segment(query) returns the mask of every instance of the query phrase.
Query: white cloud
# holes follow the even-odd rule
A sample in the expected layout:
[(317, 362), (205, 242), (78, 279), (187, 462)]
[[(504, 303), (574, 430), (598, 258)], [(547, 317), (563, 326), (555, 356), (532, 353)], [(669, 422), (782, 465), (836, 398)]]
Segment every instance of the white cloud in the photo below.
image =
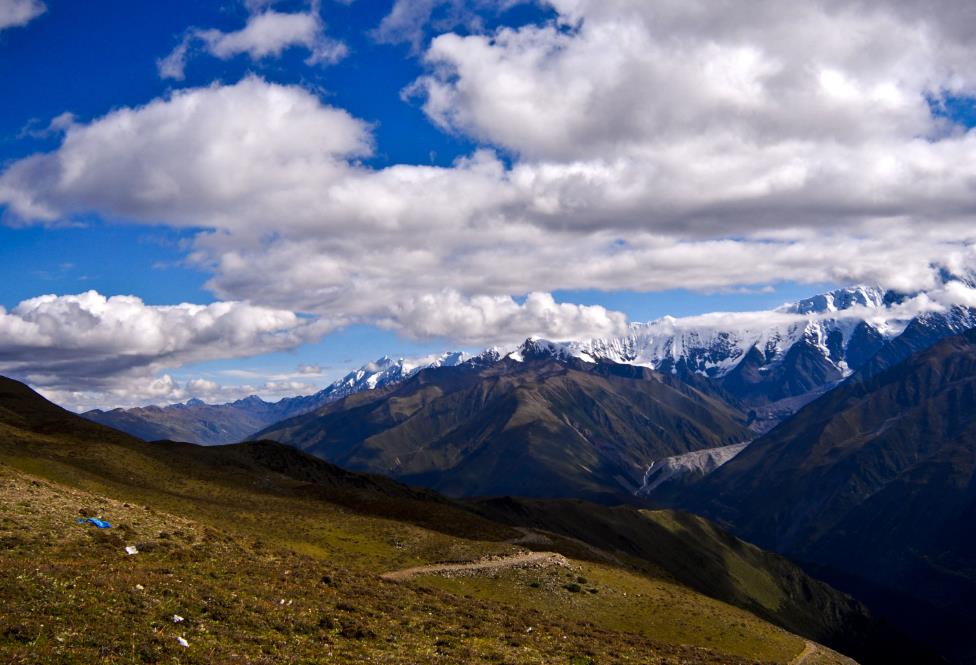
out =
[(170, 54), (158, 61), (158, 70), (162, 78), (183, 80), (187, 62), (198, 45), (211, 55), (224, 61), (245, 53), (254, 61), (280, 56), (285, 50), (295, 47), (301, 47), (309, 51), (307, 64), (334, 63), (344, 58), (348, 51), (344, 44), (329, 38), (325, 34), (325, 26), (317, 12), (283, 13), (269, 9), (260, 13), (250, 16), (244, 28), (233, 32), (225, 32), (215, 29), (191, 29)]
[(164, 221), (176, 225), (257, 228), (257, 218), (273, 226), (293, 201), (296, 212), (311, 188), (324, 185), (349, 172), (346, 159), (369, 154), (372, 146), (367, 126), (341, 110), (321, 105), (315, 97), (301, 88), (269, 84), (257, 78), (248, 78), (231, 87), (214, 86), (177, 92), (140, 108), (116, 110), (88, 125), (69, 125), (59, 151), (22, 160), (0, 175), (0, 202), (7, 203), (14, 214), (47, 222), (85, 210), (108, 211), (117, 216)]
[(396, 0), (392, 8), (373, 33), (375, 38), (381, 42), (390, 43), (409, 42), (416, 51), (422, 47), (426, 35), (429, 31), (444, 32), (463, 26), (469, 31), (479, 31), (484, 25), (479, 12), (489, 11), (499, 13), (517, 5), (527, 3), (533, 0)]
[(19, 27), (23, 26), (42, 14), (46, 11), (46, 5), (39, 0), (0, 0), (0, 31), (8, 28)]
[[(626, 161), (610, 164), (521, 161), (509, 169), (488, 150), (445, 168), (400, 165), (376, 171), (358, 165), (356, 159), (371, 152), (370, 127), (343, 111), (326, 106), (304, 89), (248, 78), (235, 85), (185, 90), (137, 109), (120, 109), (87, 125), (71, 123), (59, 150), (18, 161), (0, 176), (0, 197), (12, 215), (51, 222), (89, 211), (137, 221), (214, 229), (198, 235), (191, 260), (214, 271), (211, 287), (222, 298), (363, 321), (393, 320), (409, 305), (449, 288), (466, 298), (583, 288), (653, 290), (679, 287), (706, 289), (781, 281), (863, 281), (907, 289), (934, 284), (932, 264), (968, 264), (973, 257), (968, 208), (968, 136), (915, 147), (919, 160), (935, 170), (928, 184), (917, 172), (890, 185), (904, 201), (884, 203), (899, 216), (874, 218), (856, 205), (874, 206), (884, 183), (865, 178), (836, 183), (829, 200), (770, 192), (736, 200), (736, 183), (699, 190), (679, 184), (680, 155), (674, 154), (675, 177), (658, 182)], [(740, 176), (755, 167), (745, 155), (728, 155), (718, 172)], [(427, 331), (416, 317), (403, 316), (397, 327), (407, 334), (452, 334), (443, 326)], [(704, 152), (684, 170), (688, 175), (723, 157)], [(821, 153), (856, 170), (855, 152)], [(496, 336), (509, 336), (499, 322)]]
[(60, 389), (35, 386), (42, 395), (63, 407), (78, 412), (99, 409), (127, 408), (152, 404), (163, 406), (198, 399), (211, 404), (220, 404), (234, 401), (255, 395), (272, 402), (287, 397), (312, 394), (322, 388), (316, 384), (294, 381), (266, 381), (262, 383), (223, 384), (204, 378), (193, 378), (181, 381), (167, 373), (157, 377), (136, 377), (121, 384), (94, 389)]
[(47, 295), (24, 301), (9, 311), (0, 306), (0, 374), (24, 378), (33, 384), (51, 389), (109, 389), (138, 379), (152, 387), (150, 379), (161, 370), (214, 359), (243, 357), (290, 349), (319, 338), (330, 330), (327, 322), (299, 317), (292, 312), (236, 302), (219, 302), (208, 305), (149, 306), (135, 296), (107, 296), (91, 291), (77, 295), (61, 296)]
[(170, 79), (181, 81), (185, 78), (185, 69), (191, 53), (191, 47), (193, 43), (193, 35), (187, 35), (180, 42), (171, 52), (164, 57), (157, 60), (157, 68), (160, 77), (164, 79)]
[(517, 343), (533, 335), (539, 335), (553, 339), (570, 340), (624, 334), (628, 328), (625, 314), (608, 310), (601, 306), (584, 306), (567, 303), (556, 303), (553, 297), (546, 293), (530, 293), (522, 304), (506, 296), (479, 296), (467, 298), (454, 291), (445, 291), (398, 303), (391, 317), (381, 322), (383, 326), (404, 331), (410, 335), (422, 337), (440, 336), (449, 337), (467, 345), (484, 345), (494, 343)]
[(705, 134), (736, 137), (745, 145), (753, 142), (772, 148), (784, 140), (826, 142), (831, 139), (856, 144), (894, 137), (901, 141), (937, 131), (923, 95), (972, 90), (974, 69), (969, 41), (949, 26), (974, 23), (965, 3), (945, 2), (941, 11), (907, 8), (908, 3), (801, 2), (788, 5), (772, 0), (759, 0), (746, 11), (734, 3), (712, 3), (699, 0), (646, 3), (630, 0), (550, 0), (559, 15), (559, 23), (502, 30), (492, 35), (444, 35), (434, 40), (425, 57), (435, 70), (418, 84), (427, 93), (426, 110), (437, 122), (539, 159), (572, 159), (625, 154), (638, 147), (677, 143)]

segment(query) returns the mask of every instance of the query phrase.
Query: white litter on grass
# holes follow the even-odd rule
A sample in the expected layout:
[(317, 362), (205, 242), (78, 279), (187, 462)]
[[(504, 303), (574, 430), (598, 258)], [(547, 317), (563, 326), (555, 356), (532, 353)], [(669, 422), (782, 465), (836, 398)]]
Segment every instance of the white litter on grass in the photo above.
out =
[(125, 552), (129, 555), (134, 555), (138, 553), (138, 549), (134, 546), (126, 546), (125, 548)]
[(182, 637), (177, 637), (177, 640), (180, 645), (184, 647), (189, 647), (189, 643)]
[(139, 584), (137, 584), (135, 588), (139, 591), (143, 591), (145, 588), (143, 585)]
[(185, 620), (182, 616), (174, 614), (172, 618), (173, 623), (180, 623), (184, 621)]

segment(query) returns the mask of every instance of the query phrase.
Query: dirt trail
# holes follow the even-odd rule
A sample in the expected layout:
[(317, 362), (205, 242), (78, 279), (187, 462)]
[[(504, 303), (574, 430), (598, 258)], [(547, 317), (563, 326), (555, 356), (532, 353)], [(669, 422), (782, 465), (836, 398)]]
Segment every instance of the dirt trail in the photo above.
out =
[(491, 571), (514, 568), (554, 566), (569, 566), (568, 560), (560, 554), (549, 552), (527, 552), (508, 556), (491, 558), (473, 562), (453, 564), (436, 564), (414, 567), (382, 574), (380, 578), (390, 581), (406, 581), (416, 576), (429, 575), (447, 575)]
[(812, 657), (818, 654), (818, 648), (814, 643), (807, 641), (803, 650), (803, 651), (790, 661), (790, 665), (802, 665), (808, 661)]

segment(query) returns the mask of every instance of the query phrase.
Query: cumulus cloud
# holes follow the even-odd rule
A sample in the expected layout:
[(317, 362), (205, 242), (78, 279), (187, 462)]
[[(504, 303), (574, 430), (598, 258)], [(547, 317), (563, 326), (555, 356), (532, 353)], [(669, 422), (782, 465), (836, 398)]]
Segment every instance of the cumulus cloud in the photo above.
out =
[(248, 78), (233, 86), (219, 86), (179, 91), (139, 108), (120, 108), (88, 125), (70, 124), (60, 150), (22, 160), (0, 175), (0, 202), (7, 203), (12, 214), (45, 222), (88, 210), (141, 220), (156, 219), (170, 224), (227, 228), (239, 223), (259, 231), (257, 219), (267, 225), (287, 211), (291, 199), (297, 212), (310, 187), (326, 185), (349, 172), (346, 159), (370, 154), (371, 140), (367, 125), (339, 109), (321, 105), (315, 97), (301, 88), (269, 84), (257, 78)]
[(305, 319), (291, 312), (236, 302), (219, 302), (208, 305), (151, 306), (134, 296), (107, 296), (91, 291), (83, 294), (64, 296), (47, 295), (24, 301), (9, 311), (0, 306), (0, 374), (23, 378), (35, 385), (54, 390), (109, 390), (140, 379), (148, 391), (164, 389), (152, 378), (161, 370), (214, 359), (243, 357), (290, 349), (319, 338), (330, 330), (325, 321)]
[(480, 13), (488, 10), (498, 14), (517, 5), (527, 3), (533, 0), (396, 0), (391, 10), (373, 32), (374, 37), (381, 42), (390, 43), (410, 43), (415, 50), (420, 49), (428, 32), (432, 31), (442, 33), (462, 26), (469, 31), (481, 31), (483, 23)]
[(434, 40), (425, 57), (435, 70), (418, 83), (427, 96), (425, 109), (436, 122), (536, 158), (567, 160), (631, 153), (636, 148), (686, 141), (705, 133), (737, 138), (741, 144), (773, 147), (784, 140), (825, 142), (826, 138), (857, 144), (883, 139), (928, 136), (939, 130), (924, 96), (972, 90), (970, 46), (950, 23), (973, 23), (972, 14), (962, 2), (945, 2), (943, 11), (909, 9), (907, 3), (799, 2), (787, 6), (773, 0), (759, 0), (746, 12), (736, 3), (614, 0), (550, 0), (560, 18), (547, 25), (503, 29), (491, 35), (443, 35)]
[(436, 37), (423, 56), (429, 71), (408, 90), (435, 123), (485, 145), (447, 168), (402, 164), (376, 170), (360, 163), (373, 150), (370, 126), (302, 89), (249, 77), (236, 84), (184, 90), (138, 108), (122, 108), (85, 124), (71, 123), (58, 150), (16, 161), (0, 175), (0, 198), (10, 221), (57, 223), (87, 211), (139, 223), (200, 228), (188, 260), (213, 272), (209, 287), (222, 299), (389, 326), (407, 335), (504, 342), (516, 332), (568, 338), (616, 325), (615, 315), (571, 306), (528, 308), (511, 296), (571, 289), (719, 289), (780, 282), (867, 282), (907, 291), (936, 286), (939, 267), (972, 266), (976, 244), (976, 134), (955, 125), (937, 109), (940, 98), (975, 94), (976, 49), (967, 37), (972, 18), (963, 3), (943, 2), (936, 13), (921, 3), (755, 2), (748, 14), (732, 3), (553, 0), (554, 21), (491, 32)]
[(317, 11), (293, 13), (283, 13), (268, 9), (250, 16), (244, 28), (233, 32), (225, 32), (215, 29), (194, 29), (189, 31), (171, 53), (157, 62), (159, 73), (162, 78), (182, 80), (187, 62), (198, 46), (215, 58), (226, 60), (246, 53), (254, 62), (270, 57), (278, 57), (286, 50), (293, 47), (302, 47), (310, 52), (306, 61), (309, 65), (324, 63), (331, 64), (339, 61), (349, 52), (344, 43), (326, 37), (325, 26)]
[(0, 0), (0, 31), (10, 28), (23, 26), (42, 14), (46, 11), (46, 5), (39, 0)]
[(481, 296), (466, 298), (455, 291), (446, 291), (398, 303), (391, 317), (380, 323), (387, 327), (404, 331), (411, 335), (423, 337), (440, 336), (453, 338), (464, 344), (515, 343), (534, 335), (539, 335), (553, 339), (570, 340), (624, 334), (627, 329), (627, 318), (622, 313), (610, 311), (601, 306), (582, 306), (569, 303), (557, 303), (551, 294), (531, 292), (522, 304), (507, 296)]

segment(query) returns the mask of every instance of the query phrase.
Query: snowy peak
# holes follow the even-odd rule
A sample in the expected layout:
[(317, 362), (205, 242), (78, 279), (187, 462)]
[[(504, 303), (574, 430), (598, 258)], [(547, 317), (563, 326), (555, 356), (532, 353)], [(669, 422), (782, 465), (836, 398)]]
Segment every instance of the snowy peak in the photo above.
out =
[(465, 360), (463, 364), (479, 368), (488, 367), (500, 361), (506, 354), (503, 350), (496, 346), (487, 349), (476, 355)]
[(520, 362), (532, 360), (552, 358), (561, 359), (566, 359), (574, 357), (580, 357), (591, 362), (592, 360), (566, 343), (555, 342), (537, 337), (532, 337), (523, 342), (517, 349), (506, 355), (507, 358)]
[(463, 352), (450, 352), (413, 359), (400, 358), (396, 359), (386, 356), (365, 365), (343, 377), (316, 395), (323, 397), (323, 403), (334, 401), (358, 392), (380, 388), (400, 382), (424, 369), (456, 366), (466, 361), (469, 356)]
[(722, 378), (734, 369), (754, 350), (761, 359), (761, 367), (771, 367), (784, 361), (792, 348), (800, 342), (817, 350), (824, 360), (845, 376), (856, 365), (847, 357), (852, 344), (856, 342), (855, 355), (859, 365), (865, 354), (864, 347), (867, 340), (887, 339), (903, 331), (909, 320), (884, 318), (886, 304), (891, 301), (891, 294), (880, 288), (862, 285), (831, 291), (768, 311), (717, 313), (682, 318), (668, 317), (645, 323), (632, 324), (630, 335), (571, 343), (569, 347), (576, 356), (646, 366), (664, 372), (688, 371), (713, 378)]
[(869, 308), (882, 308), (890, 294), (878, 287), (859, 285), (851, 287), (839, 289), (783, 306), (778, 311), (797, 314), (822, 314), (847, 310), (857, 306)]

